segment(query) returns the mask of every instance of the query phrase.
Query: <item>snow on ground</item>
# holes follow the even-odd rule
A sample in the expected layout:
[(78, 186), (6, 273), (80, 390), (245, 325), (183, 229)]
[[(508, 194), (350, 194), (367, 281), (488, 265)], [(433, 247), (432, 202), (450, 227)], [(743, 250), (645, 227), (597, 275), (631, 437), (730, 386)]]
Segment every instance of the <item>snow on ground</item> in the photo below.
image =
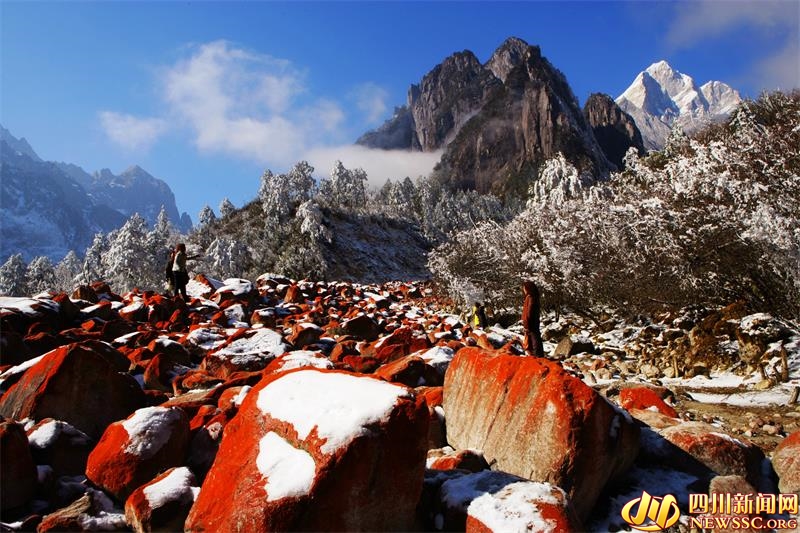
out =
[(259, 471), (267, 480), (265, 486), (267, 494), (267, 501), (273, 501), (287, 497), (296, 497), (308, 494), (312, 487), (316, 472), (316, 465), (311, 455), (306, 451), (295, 448), (287, 441), (274, 432), (268, 432), (259, 442), (259, 452), (256, 460), (256, 464)]
[(66, 422), (58, 420), (52, 420), (45, 423), (40, 426), (28, 436), (29, 442), (32, 447), (41, 449), (46, 448), (52, 444), (62, 433), (68, 436), (71, 444), (76, 445), (90, 444), (91, 440), (87, 435)]
[(174, 469), (164, 478), (158, 482), (148, 486), (143, 489), (144, 495), (151, 509), (156, 509), (162, 507), (169, 502), (178, 501), (185, 502), (194, 501), (195, 497), (196, 480), (191, 471), (186, 467), (180, 467)]
[(7, 309), (21, 313), (30, 316), (38, 317), (42, 315), (44, 308), (57, 313), (59, 309), (59, 304), (49, 299), (44, 298), (40, 299), (35, 299), (23, 297), (10, 297), (0, 296), (0, 309)]
[(129, 435), (129, 442), (125, 450), (128, 453), (133, 454), (145, 459), (150, 457), (163, 447), (170, 438), (172, 426), (181, 418), (181, 412), (179, 408), (169, 408), (157, 406), (139, 409), (129, 418), (122, 422), (122, 425)]
[(13, 376), (18, 375), (23, 373), (27, 370), (32, 367), (40, 361), (52, 351), (39, 356), (12, 367), (8, 369), (0, 375), (0, 387), (2, 387), (3, 382)]
[(226, 333), (218, 328), (199, 328), (191, 331), (185, 338), (190, 343), (206, 351), (214, 349), (224, 344), (227, 339)]
[(787, 405), (792, 395), (793, 387), (785, 384), (763, 391), (750, 391), (730, 393), (711, 393), (691, 391), (689, 393), (694, 400), (703, 403), (717, 403), (743, 407), (764, 407), (774, 405)]
[(273, 330), (266, 328), (256, 329), (254, 334), (246, 338), (242, 338), (235, 341), (214, 353), (215, 356), (225, 359), (230, 359), (233, 364), (238, 365), (245, 365), (254, 358), (259, 359), (266, 357), (276, 357), (286, 352), (289, 347), (284, 342), (281, 334)]
[[(556, 505), (561, 505), (567, 498), (563, 490), (547, 483), (531, 482), (517, 482), (506, 486), (495, 493), (486, 493), (473, 500), (468, 507), (468, 515), (477, 519), (492, 531), (522, 532), (533, 531), (544, 533), (555, 531), (555, 521), (545, 520), (536, 504), (541, 503)], [(553, 496), (553, 491), (559, 491), (563, 497), (561, 501)]]
[(410, 393), (406, 388), (368, 377), (359, 377), (338, 373), (325, 373), (314, 370), (302, 370), (284, 376), (274, 381), (260, 391), (257, 401), (258, 408), (265, 414), (293, 425), (300, 439), (305, 439), (315, 427), (319, 437), (327, 440), (321, 448), (323, 453), (331, 454), (357, 437), (368, 432), (367, 426), (387, 420), (393, 408), (401, 398), (410, 398)]
[(237, 297), (246, 295), (253, 291), (254, 287), (253, 283), (245, 279), (237, 278), (230, 278), (225, 280), (221, 286), (217, 287), (215, 292), (216, 294), (227, 293)]
[(281, 371), (289, 370), (302, 367), (309, 367), (325, 369), (334, 369), (334, 364), (328, 358), (317, 352), (302, 350), (296, 350), (285, 354), (281, 359)]
[(443, 376), (454, 356), (454, 352), (452, 348), (440, 346), (436, 346), (424, 352), (420, 356), (426, 363), (435, 369)]

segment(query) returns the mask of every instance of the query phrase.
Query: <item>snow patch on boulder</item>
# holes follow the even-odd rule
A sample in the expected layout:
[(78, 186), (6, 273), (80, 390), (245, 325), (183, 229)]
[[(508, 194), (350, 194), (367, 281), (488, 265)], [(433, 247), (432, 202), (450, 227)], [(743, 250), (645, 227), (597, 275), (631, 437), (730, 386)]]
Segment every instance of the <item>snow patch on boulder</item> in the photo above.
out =
[(314, 370), (303, 370), (290, 373), (276, 380), (260, 391), (256, 405), (265, 415), (292, 424), (301, 439), (305, 439), (315, 427), (319, 437), (327, 440), (320, 450), (327, 454), (332, 454), (358, 436), (367, 433), (369, 425), (386, 421), (399, 399), (410, 397), (410, 392), (405, 388), (367, 377), (359, 377), (338, 373), (327, 373)]
[(265, 487), (267, 494), (267, 501), (273, 501), (288, 497), (297, 497), (309, 494), (315, 477), (316, 465), (312, 457), (308, 452), (295, 448), (287, 441), (274, 432), (268, 432), (259, 442), (259, 453), (256, 460), (256, 464), (259, 471), (267, 480)]

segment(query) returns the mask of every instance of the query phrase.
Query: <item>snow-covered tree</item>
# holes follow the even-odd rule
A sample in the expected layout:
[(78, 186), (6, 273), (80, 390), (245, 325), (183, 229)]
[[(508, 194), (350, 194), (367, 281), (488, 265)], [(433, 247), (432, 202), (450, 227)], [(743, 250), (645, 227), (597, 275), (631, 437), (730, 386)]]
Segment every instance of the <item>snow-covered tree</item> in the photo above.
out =
[(217, 237), (210, 245), (206, 251), (202, 266), (209, 274), (223, 279), (233, 277), (244, 277), (251, 267), (251, 255), (247, 246), (242, 242), (224, 237)]
[(106, 270), (104, 264), (104, 260), (110, 244), (108, 235), (101, 233), (96, 233), (92, 243), (86, 251), (84, 258), (82, 272), (82, 282), (87, 284), (95, 281), (105, 279), (106, 275)]
[(54, 272), (55, 276), (55, 284), (57, 289), (63, 291), (72, 292), (77, 278), (81, 273), (83, 266), (82, 262), (75, 252), (72, 250), (55, 266)]
[(220, 214), (220, 218), (226, 218), (230, 216), (236, 209), (233, 203), (226, 197), (221, 201), (218, 209)]
[(56, 290), (56, 285), (55, 270), (52, 262), (47, 256), (40, 256), (33, 259), (28, 265), (27, 270), (28, 288), (33, 293), (37, 293), (49, 290)]
[(27, 267), (21, 254), (15, 254), (10, 256), (4, 264), (0, 268), (0, 294), (11, 296), (23, 296), (28, 295), (29, 291), (27, 280)]
[(216, 221), (216, 216), (213, 210), (209, 205), (205, 205), (201, 210), (198, 215), (199, 224), (202, 226), (208, 226)]
[(334, 208), (353, 210), (363, 210), (366, 205), (366, 191), (367, 173), (362, 169), (347, 169), (338, 159), (335, 163), (330, 175), (330, 179), (326, 182), (325, 187), (326, 200), (329, 205)]
[(116, 291), (128, 290), (136, 286), (145, 289), (157, 289), (151, 285), (156, 272), (160, 272), (163, 265), (156, 265), (152, 257), (147, 254), (148, 248), (147, 238), (148, 234), (147, 225), (143, 217), (136, 213), (118, 230), (112, 233), (110, 240), (110, 245), (103, 261), (107, 273), (106, 280), (110, 282)]

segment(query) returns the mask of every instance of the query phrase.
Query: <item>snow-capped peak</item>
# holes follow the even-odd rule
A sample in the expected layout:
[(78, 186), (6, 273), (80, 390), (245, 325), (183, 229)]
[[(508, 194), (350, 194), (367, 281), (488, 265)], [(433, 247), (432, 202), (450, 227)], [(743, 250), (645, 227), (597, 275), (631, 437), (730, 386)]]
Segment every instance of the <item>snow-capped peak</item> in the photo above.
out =
[(620, 107), (634, 118), (644, 138), (646, 147), (650, 149), (661, 149), (674, 122), (679, 121), (685, 130), (695, 129), (710, 121), (726, 118), (741, 101), (739, 93), (724, 83), (717, 81), (711, 81), (699, 88), (693, 78), (675, 69), (665, 59), (652, 64), (637, 75), (633, 82), (616, 100)]

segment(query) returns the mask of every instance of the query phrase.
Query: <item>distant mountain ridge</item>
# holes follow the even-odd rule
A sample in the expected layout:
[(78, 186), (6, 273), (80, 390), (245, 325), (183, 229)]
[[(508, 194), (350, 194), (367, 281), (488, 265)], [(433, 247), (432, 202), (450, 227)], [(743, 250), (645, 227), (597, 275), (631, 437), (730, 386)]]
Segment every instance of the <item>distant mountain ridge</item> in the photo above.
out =
[(721, 81), (709, 81), (701, 86), (697, 85), (693, 78), (676, 70), (663, 60), (653, 64), (638, 74), (632, 83), (616, 100), (619, 107), (633, 117), (642, 135), (647, 149), (656, 150), (662, 149), (673, 126), (676, 122), (688, 133), (695, 131), (712, 122), (723, 120), (731, 113), (742, 100), (739, 92)]
[[(617, 157), (609, 157), (595, 137), (594, 126), (586, 118), (564, 75), (542, 56), (540, 49), (512, 36), (500, 45), (486, 63), (481, 63), (471, 51), (455, 52), (426, 74), (418, 84), (411, 84), (406, 105), (395, 109), (395, 114), (378, 129), (362, 135), (355, 143), (373, 148), (424, 151), (444, 150), (437, 172), (447, 181), (459, 188), (502, 194), (524, 193), (544, 162), (560, 153), (580, 170), (590, 171), (598, 177), (619, 166)], [(613, 109), (603, 115), (615, 119), (624, 115), (610, 99)], [(630, 129), (612, 124), (611, 128), (626, 131)], [(635, 135), (631, 134), (629, 146), (635, 146)]]
[(105, 169), (92, 175), (73, 164), (43, 161), (24, 138), (18, 140), (6, 129), (0, 126), (0, 249), (0, 261), (15, 253), (22, 253), (27, 260), (42, 254), (57, 261), (71, 250), (81, 253), (90, 244), (95, 233), (108, 232), (121, 226), (134, 213), (138, 212), (151, 224), (155, 222), (162, 205), (175, 226), (184, 231), (191, 229), (191, 219), (185, 214), (179, 215), (173, 193), (166, 183), (152, 176), (138, 166), (132, 167), (117, 176)]

